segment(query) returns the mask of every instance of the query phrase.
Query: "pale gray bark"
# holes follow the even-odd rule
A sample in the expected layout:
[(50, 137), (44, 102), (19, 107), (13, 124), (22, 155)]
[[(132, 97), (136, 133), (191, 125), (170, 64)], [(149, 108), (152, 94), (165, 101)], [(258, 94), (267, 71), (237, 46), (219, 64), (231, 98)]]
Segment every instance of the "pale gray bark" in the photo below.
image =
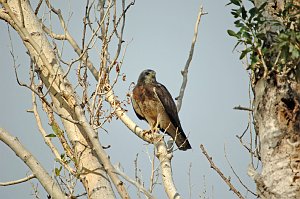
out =
[[(66, 78), (62, 78), (64, 74), (59, 65), (53, 50), (53, 48), (48, 41), (42, 29), (42, 25), (40, 24), (31, 7), (29, 1), (21, 1), (21, 7), (19, 5), (17, 0), (12, 0), (7, 2), (5, 1), (1, 1), (7, 15), (2, 13), (2, 19), (7, 20), (14, 29), (18, 32), (32, 59), (36, 61), (37, 65), (39, 66), (40, 74), (44, 84), (50, 89), (50, 95), (53, 102), (54, 109), (63, 117), (73, 120), (82, 120), (74, 113), (73, 108), (78, 107), (73, 89)], [(103, 168), (101, 161), (96, 155), (86, 133), (80, 124), (76, 124), (66, 120), (67, 119), (62, 119), (63, 125), (74, 150), (74, 155), (78, 162), (77, 169), (81, 176), (79, 176), (83, 183), (89, 197), (90, 198), (115, 198), (107, 173)], [(20, 14), (20, 7), (22, 8), (22, 14)], [(23, 15), (25, 19), (20, 18)], [(15, 15), (16, 19), (12, 19)]]
[(5, 130), (1, 128), (0, 129), (0, 140), (2, 141), (12, 149), (21, 160), (23, 160), (26, 165), (30, 168), (34, 175), (39, 181), (45, 189), (50, 196), (54, 199), (65, 199), (67, 198), (58, 185), (51, 177), (32, 154), (24, 148), (17, 138), (12, 136)]
[[(300, 198), (300, 180), (299, 176), (300, 166), (300, 94), (300, 85), (295, 78), (291, 78), (284, 74), (270, 74), (270, 76), (261, 79), (254, 83), (254, 124), (260, 143), (259, 153), (262, 164), (262, 169), (261, 173), (256, 173), (250, 172), (257, 185), (257, 191), (260, 198), (273, 199), (286, 198), (293, 199)], [(285, 2), (282, 0), (255, 0), (256, 7), (267, 1), (267, 5), (264, 14), (267, 19), (278, 19), (275, 13), (282, 9)], [(266, 25), (263, 31), (268, 34), (273, 31), (277, 31), (280, 27), (272, 27), (271, 23)], [(268, 42), (272, 42), (272, 37), (270, 35)], [(269, 61), (274, 58), (268, 57)], [(269, 33), (265, 31), (267, 29)]]
[(254, 119), (257, 134), (258, 134), (260, 142), (260, 154), (262, 165), (262, 172), (253, 176), (257, 185), (257, 191), (260, 198), (276, 199), (277, 198), (286, 198), (295, 199), (300, 197), (300, 182), (299, 178), (300, 158), (299, 113), (300, 108), (299, 103), (299, 86), (297, 82), (289, 83), (284, 79), (279, 79), (276, 83), (269, 80), (262, 79), (255, 85)]

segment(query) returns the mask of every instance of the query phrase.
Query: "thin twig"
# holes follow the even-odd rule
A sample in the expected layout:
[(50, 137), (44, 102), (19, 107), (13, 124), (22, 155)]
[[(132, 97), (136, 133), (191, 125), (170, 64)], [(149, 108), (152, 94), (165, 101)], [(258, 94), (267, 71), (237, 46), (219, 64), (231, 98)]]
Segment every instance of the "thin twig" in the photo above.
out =
[(58, 40), (67, 40), (67, 38), (66, 34), (57, 34), (52, 31), (47, 27), (46, 26), (46, 25), (42, 23), (42, 27), (45, 32), (52, 38)]
[(33, 174), (30, 175), (18, 180), (7, 182), (0, 182), (0, 186), (7, 186), (19, 184), (30, 180), (34, 178), (35, 178), (37, 177)]
[(145, 189), (143, 185), (127, 176), (127, 175), (118, 168), (116, 166), (114, 167), (115, 169), (113, 172), (119, 175), (125, 179), (127, 181), (135, 186), (136, 186), (137, 189), (142, 192), (150, 199), (155, 199), (154, 195), (153, 197), (152, 194), (150, 192)]
[(253, 109), (245, 107), (243, 107), (239, 105), (239, 106), (234, 107), (233, 109), (238, 110), (248, 111), (252, 112), (253, 110)]
[[(51, 138), (47, 137), (47, 134), (44, 128), (43, 127), (37, 108), (36, 98), (34, 92), (32, 92), (32, 99), (33, 109), (33, 113), (35, 117), (37, 125), (39, 130), (42, 135), (45, 142), (51, 150), (54, 155), (61, 165), (63, 165), (68, 171), (74, 175), (76, 174), (76, 170), (74, 169), (70, 166), (62, 159), (60, 154), (54, 144), (52, 143)], [(68, 154), (69, 158), (74, 158), (71, 152), (70, 146), (66, 147), (65, 145), (69, 145), (65, 142), (61, 142), (66, 153)], [(61, 141), (61, 135), (57, 135)], [(48, 112), (47, 114), (49, 114)]]
[(209, 161), (211, 168), (215, 170), (227, 185), (229, 186), (230, 190), (234, 192), (240, 199), (244, 199), (244, 198), (241, 194), (233, 185), (230, 181), (231, 180), (226, 177), (225, 176), (222, 172), (215, 164), (212, 159), (212, 157), (210, 157), (202, 144), (201, 143), (200, 148), (207, 159)]
[(258, 46), (257, 51), (259, 55), (264, 69), (263, 78), (267, 77), (268, 73), (268, 68), (265, 62), (264, 57), (262, 51), (263, 50), (259, 47)]
[(203, 7), (201, 4), (199, 11), (195, 26), (194, 30), (194, 34), (190, 50), (188, 59), (187, 60), (183, 71), (181, 71), (182, 77), (183, 75), (183, 81), (180, 90), (179, 96), (177, 98), (176, 96), (177, 102), (177, 110), (179, 111), (181, 108), (183, 98), (185, 90), (187, 83), (187, 79), (188, 71), (190, 64), (191, 63), (194, 51), (195, 44), (197, 39), (198, 32), (198, 28), (201, 18), (201, 16), (206, 14), (208, 13), (203, 12)]
[(39, 0), (38, 4), (35, 10), (34, 14), (37, 15), (39, 11), (41, 4), (42, 6), (43, 0)]
[(251, 124), (248, 122), (246, 129), (244, 131), (241, 136), (237, 135), (236, 136), (236, 137), (245, 149), (249, 152), (251, 156), (252, 162), (253, 164), (253, 156), (259, 159), (258, 155), (256, 153), (255, 154), (256, 148), (254, 152), (252, 149), (253, 148), (252, 146), (252, 134), (250, 134), (250, 147), (245, 144), (243, 140), (243, 137), (249, 129), (250, 133), (251, 131)]
[(235, 171), (229, 160), (227, 156), (225, 144), (224, 146), (224, 150), (225, 158), (231, 169), (234, 174), (242, 186), (249, 192), (255, 196), (257, 196), (257, 194), (256, 194), (247, 187), (242, 181)]
[[(13, 59), (14, 70), (15, 74), (16, 80), (19, 85), (27, 88), (36, 94), (43, 102), (47, 104), (48, 107), (52, 109), (53, 112), (62, 118), (75, 124), (78, 124), (78, 121), (76, 121), (69, 117), (65, 117), (61, 114), (54, 110), (48, 101), (46, 100), (45, 95), (43, 95), (39, 92), (33, 88), (33, 78), (34, 78), (32, 66), (32, 59), (31, 61), (31, 65), (30, 78), (31, 80), (29, 85), (26, 84), (21, 82), (19, 79), (17, 69), (16, 60), (14, 50), (12, 43), (12, 41), (10, 31), (8, 26), (8, 33), (11, 43), (11, 49), (10, 53)], [(52, 84), (54, 82), (53, 80)], [(58, 71), (58, 68), (57, 69)]]
[[(150, 159), (151, 163), (151, 169), (150, 182), (149, 189), (150, 193), (152, 193), (154, 188), (155, 183), (154, 182), (154, 177), (156, 169), (155, 168), (155, 150), (153, 151), (153, 155), (152, 159)], [(150, 158), (150, 154), (149, 157)]]
[(33, 190), (33, 193), (30, 195), (34, 196), (32, 197), (36, 199), (41, 199), (40, 194), (38, 188), (39, 184), (38, 183), (36, 184), (30, 181), (30, 184)]
[(192, 178), (191, 180), (192, 174), (191, 173), (192, 167), (192, 163), (190, 163), (188, 172), (189, 182), (189, 198), (191, 199), (192, 197)]

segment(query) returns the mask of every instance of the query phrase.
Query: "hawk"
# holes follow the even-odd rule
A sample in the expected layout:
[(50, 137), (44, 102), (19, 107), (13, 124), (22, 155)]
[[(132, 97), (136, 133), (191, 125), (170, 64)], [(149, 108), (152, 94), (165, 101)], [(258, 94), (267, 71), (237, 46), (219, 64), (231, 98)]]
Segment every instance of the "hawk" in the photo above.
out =
[(156, 72), (152, 70), (148, 69), (142, 72), (139, 77), (136, 85), (133, 90), (132, 98), (132, 102), (134, 110), (136, 114), (139, 119), (147, 121), (150, 126), (151, 130), (155, 130), (159, 129), (164, 132), (171, 136), (180, 150), (184, 150), (191, 149), (191, 146), (182, 128), (178, 115), (177, 109), (174, 101), (171, 95), (164, 85), (161, 84), (156, 81)]

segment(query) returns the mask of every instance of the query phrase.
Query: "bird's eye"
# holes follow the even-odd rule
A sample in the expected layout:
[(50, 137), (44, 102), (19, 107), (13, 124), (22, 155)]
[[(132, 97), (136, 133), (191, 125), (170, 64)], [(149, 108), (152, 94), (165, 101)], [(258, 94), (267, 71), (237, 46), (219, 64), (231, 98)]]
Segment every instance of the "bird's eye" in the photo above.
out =
[(148, 75), (151, 73), (147, 72), (144, 74)]

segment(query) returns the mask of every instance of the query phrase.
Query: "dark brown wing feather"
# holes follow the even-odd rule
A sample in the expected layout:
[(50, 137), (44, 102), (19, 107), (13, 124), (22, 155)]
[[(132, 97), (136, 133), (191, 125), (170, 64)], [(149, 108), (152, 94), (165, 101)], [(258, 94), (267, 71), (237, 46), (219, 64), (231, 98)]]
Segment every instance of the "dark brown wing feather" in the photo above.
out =
[[(180, 150), (184, 150), (191, 149), (191, 146), (181, 126), (177, 110), (177, 108), (173, 99), (171, 95), (164, 85), (157, 83), (156, 87), (156, 92), (159, 99), (163, 105), (164, 108), (171, 121), (171, 122), (175, 128), (178, 128), (179, 134), (177, 135), (173, 133), (168, 133), (174, 139), (176, 144), (179, 148)], [(160, 129), (163, 131), (166, 129)]]
[(183, 129), (182, 129), (178, 115), (177, 108), (173, 99), (171, 95), (164, 85), (157, 83), (156, 88), (156, 92), (158, 96), (158, 97), (166, 111), (172, 123), (175, 127), (178, 127), (178, 130), (183, 133), (184, 133)]

